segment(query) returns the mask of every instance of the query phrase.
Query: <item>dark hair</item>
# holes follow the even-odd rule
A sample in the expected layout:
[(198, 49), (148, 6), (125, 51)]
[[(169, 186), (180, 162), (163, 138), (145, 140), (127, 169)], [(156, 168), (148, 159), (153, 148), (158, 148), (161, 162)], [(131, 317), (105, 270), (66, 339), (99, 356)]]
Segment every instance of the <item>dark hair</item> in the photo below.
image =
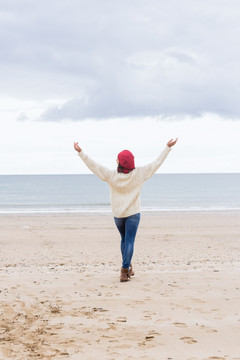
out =
[(119, 163), (119, 164), (117, 168), (118, 173), (128, 173), (132, 171), (133, 169), (130, 170), (125, 168)]
[(118, 173), (123, 173), (124, 168), (122, 167), (124, 166), (120, 165), (120, 162), (117, 168)]

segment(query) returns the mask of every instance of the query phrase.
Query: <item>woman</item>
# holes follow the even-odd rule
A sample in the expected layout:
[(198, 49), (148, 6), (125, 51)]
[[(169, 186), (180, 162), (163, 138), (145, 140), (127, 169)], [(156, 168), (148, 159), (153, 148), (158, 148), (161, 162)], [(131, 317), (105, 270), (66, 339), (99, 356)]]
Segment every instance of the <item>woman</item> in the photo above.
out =
[(158, 158), (153, 162), (145, 166), (135, 168), (134, 157), (130, 151), (126, 150), (119, 153), (117, 159), (117, 171), (112, 171), (97, 163), (86, 155), (79, 146), (77, 142), (74, 142), (74, 148), (78, 153), (78, 154), (90, 170), (102, 180), (108, 183), (110, 190), (111, 205), (115, 223), (121, 235), (121, 242), (122, 264), (120, 276), (120, 281), (123, 282), (128, 281), (134, 274), (131, 262), (134, 248), (134, 244), (137, 231), (140, 220), (140, 193), (143, 183), (153, 175), (158, 169), (166, 158), (171, 149), (171, 147), (175, 145), (178, 139), (175, 140), (171, 139), (167, 144), (165, 148)]

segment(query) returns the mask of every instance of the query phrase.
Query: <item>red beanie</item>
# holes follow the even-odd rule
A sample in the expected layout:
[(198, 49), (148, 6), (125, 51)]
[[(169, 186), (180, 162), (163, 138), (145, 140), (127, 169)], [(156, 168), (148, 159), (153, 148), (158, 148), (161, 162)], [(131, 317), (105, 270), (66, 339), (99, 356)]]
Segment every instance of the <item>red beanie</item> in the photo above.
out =
[(134, 157), (132, 153), (128, 150), (124, 150), (118, 154), (118, 159), (121, 166), (126, 169), (131, 170), (135, 169)]

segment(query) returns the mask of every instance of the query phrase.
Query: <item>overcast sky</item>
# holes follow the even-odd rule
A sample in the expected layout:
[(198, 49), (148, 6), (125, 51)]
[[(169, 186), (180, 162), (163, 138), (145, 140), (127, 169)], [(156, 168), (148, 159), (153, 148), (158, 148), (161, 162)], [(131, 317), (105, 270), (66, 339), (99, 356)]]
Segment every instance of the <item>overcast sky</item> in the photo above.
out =
[(170, 138), (178, 136), (179, 141), (161, 170), (163, 172), (240, 172), (240, 149), (239, 145), (240, 125), (240, 49), (239, 45), (240, 25), (240, 4), (238, 0), (91, 0), (53, 0), (49, 1), (17, 0), (0, 1), (0, 44), (1, 48), (0, 67), (0, 174), (49, 173), (83, 173), (88, 171), (72, 150), (72, 142), (77, 139), (86, 152), (106, 166), (114, 167), (117, 153), (126, 147), (135, 152), (136, 163), (142, 164), (155, 158)]

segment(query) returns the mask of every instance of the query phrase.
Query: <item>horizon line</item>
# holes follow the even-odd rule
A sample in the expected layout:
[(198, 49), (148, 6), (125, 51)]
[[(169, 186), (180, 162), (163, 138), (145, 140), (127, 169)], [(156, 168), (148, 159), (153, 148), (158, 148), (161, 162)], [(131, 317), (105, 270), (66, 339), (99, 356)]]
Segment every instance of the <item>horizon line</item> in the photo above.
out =
[[(73, 176), (86, 175), (91, 175), (96, 176), (95, 174), (91, 173), (25, 173), (21, 174), (15, 173), (17, 174), (0, 174), (0, 176), (60, 176), (58, 175), (65, 176), (69, 176), (75, 175)], [(195, 175), (206, 174), (240, 174), (240, 170), (239, 172), (185, 172), (165, 173), (156, 173), (152, 176), (157, 175), (192, 175), (197, 174)]]

